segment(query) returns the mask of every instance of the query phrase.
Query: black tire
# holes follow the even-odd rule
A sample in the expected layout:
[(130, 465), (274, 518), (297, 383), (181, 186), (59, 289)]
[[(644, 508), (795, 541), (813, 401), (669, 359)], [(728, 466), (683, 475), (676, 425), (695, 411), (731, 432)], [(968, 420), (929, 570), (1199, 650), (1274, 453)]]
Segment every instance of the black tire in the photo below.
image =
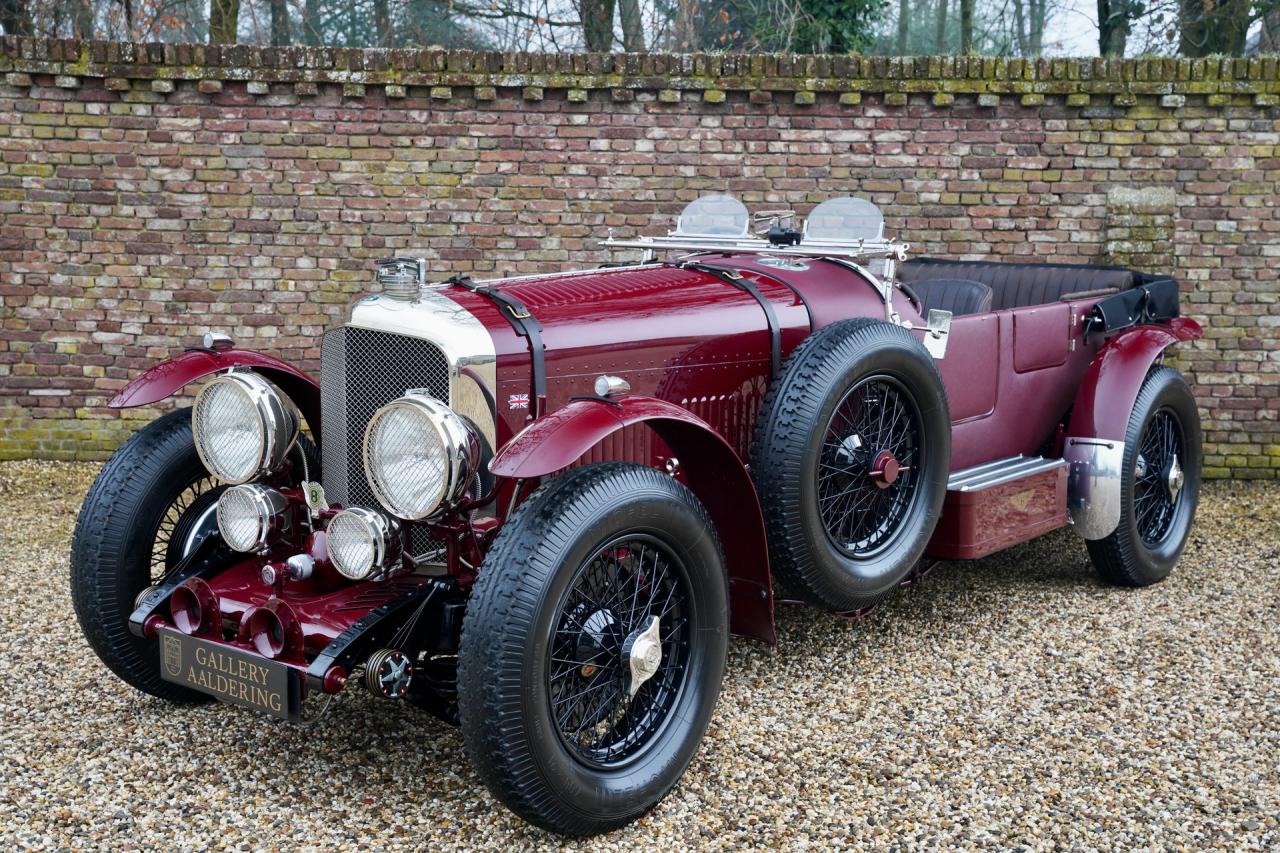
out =
[[(1121, 517), (1115, 531), (1105, 538), (1085, 542), (1100, 577), (1108, 583), (1134, 587), (1148, 586), (1165, 578), (1177, 563), (1188, 539), (1198, 500), (1202, 464), (1201, 427), (1195, 399), (1184, 377), (1174, 369), (1158, 366), (1149, 371), (1136, 398), (1126, 432), (1121, 482)], [(1170, 457), (1166, 455), (1171, 448), (1183, 478), (1180, 489), (1169, 489)]]
[[(935, 527), (945, 495), (951, 448), (949, 407), (943, 383), (931, 356), (909, 331), (887, 322), (861, 318), (837, 323), (815, 332), (792, 353), (763, 404), (752, 451), (751, 469), (764, 512), (772, 566), (779, 579), (811, 603), (837, 611), (852, 611), (871, 606), (898, 585), (921, 557)], [(875, 418), (876, 406), (892, 411), (892, 422), (863, 420)], [(885, 455), (895, 465), (890, 478)], [(859, 540), (864, 524), (874, 527)]]
[[(205, 701), (207, 697), (160, 679), (158, 641), (133, 636), (126, 623), (139, 593), (155, 580), (158, 566), (152, 560), (161, 526), (171, 507), (196, 484), (212, 482), (198, 456), (192, 438), (190, 408), (182, 408), (160, 417), (130, 437), (110, 458), (90, 488), (77, 521), (71, 549), (70, 578), (73, 605), (81, 627), (92, 649), (113, 673), (132, 686), (148, 694), (176, 702)], [(163, 543), (161, 562), (169, 555), (169, 543)]]
[[(200, 461), (192, 437), (190, 408), (180, 408), (155, 420), (128, 439), (109, 459), (86, 495), (74, 532), (70, 560), (70, 587), (75, 614), (92, 649), (113, 673), (138, 690), (174, 702), (202, 702), (209, 698), (160, 679), (158, 640), (135, 637), (126, 626), (138, 595), (186, 553), (198, 528), (217, 528), (212, 513), (221, 490)], [(316, 459), (315, 447), (302, 436), (290, 454), (305, 452), (311, 465)]]
[[(585, 836), (617, 828), (646, 812), (673, 787), (697, 751), (719, 693), (724, 669), (728, 628), (728, 592), (719, 540), (704, 507), (685, 486), (653, 469), (618, 462), (573, 469), (542, 484), (503, 526), (486, 558), (470, 597), (459, 653), (458, 700), (465, 746), (480, 776), (498, 799), (529, 822), (561, 834)], [(642, 625), (658, 606), (633, 607), (629, 602), (667, 587), (667, 613), (659, 623), (663, 656), (658, 673), (641, 685), (634, 701), (622, 699), (629, 675), (609, 667), (629, 659), (635, 636), (631, 622)], [(652, 566), (645, 571), (647, 545), (652, 548)], [(565, 729), (582, 718), (576, 737)], [(590, 598), (579, 588), (594, 582)]]

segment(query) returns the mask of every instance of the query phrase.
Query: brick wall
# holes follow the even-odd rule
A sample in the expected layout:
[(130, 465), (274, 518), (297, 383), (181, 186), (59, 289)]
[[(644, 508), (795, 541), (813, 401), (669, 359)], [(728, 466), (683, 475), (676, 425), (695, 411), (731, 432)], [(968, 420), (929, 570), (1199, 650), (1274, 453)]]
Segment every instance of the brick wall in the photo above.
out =
[(152, 411), (116, 414), (102, 405), (132, 374), (211, 328), (229, 331), (238, 341), (315, 367), (318, 336), (369, 279), (372, 260), (402, 250), (426, 255), (438, 273), (551, 270), (605, 259), (595, 243), (607, 229), (656, 231), (701, 191), (728, 191), (753, 204), (793, 204), (801, 213), (830, 194), (867, 195), (885, 207), (891, 229), (921, 253), (1084, 262), (1117, 261), (1178, 274), (1188, 311), (1207, 325), (1207, 337), (1177, 358), (1196, 384), (1206, 422), (1210, 474), (1280, 477), (1277, 179), (1280, 175), (1280, 78), (1276, 59), (1103, 61), (751, 56), (564, 56), (44, 42), (4, 38), (0, 46), (0, 456), (101, 457)]

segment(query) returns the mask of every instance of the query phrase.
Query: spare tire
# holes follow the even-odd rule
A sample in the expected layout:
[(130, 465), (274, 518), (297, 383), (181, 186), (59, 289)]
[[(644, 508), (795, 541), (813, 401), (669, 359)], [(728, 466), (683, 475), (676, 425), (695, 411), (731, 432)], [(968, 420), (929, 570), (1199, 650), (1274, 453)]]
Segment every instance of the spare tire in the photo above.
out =
[(792, 353), (764, 401), (753, 447), (751, 468), (764, 512), (772, 566), (779, 578), (810, 602), (839, 612), (869, 607), (900, 583), (921, 557), (935, 527), (945, 494), (950, 464), (951, 440), (949, 408), (941, 377), (929, 353), (906, 329), (883, 321), (861, 318), (836, 323), (814, 333)]

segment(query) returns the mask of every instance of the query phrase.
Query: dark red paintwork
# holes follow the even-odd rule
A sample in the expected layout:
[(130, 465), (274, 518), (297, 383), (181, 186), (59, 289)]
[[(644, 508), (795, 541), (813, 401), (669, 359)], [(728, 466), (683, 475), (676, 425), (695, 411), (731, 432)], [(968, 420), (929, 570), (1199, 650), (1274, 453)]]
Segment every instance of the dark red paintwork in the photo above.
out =
[(948, 491), (942, 514), (926, 552), (928, 556), (940, 559), (976, 559), (1067, 525), (1067, 467), (1058, 468), (978, 491)]
[[(755, 424), (770, 381), (770, 337), (762, 309), (751, 295), (705, 271), (666, 265), (601, 269), (571, 276), (524, 279), (498, 285), (526, 305), (542, 326), (547, 376), (547, 414), (532, 424), (520, 398), (531, 390), (528, 341), (516, 334), (491, 300), (459, 286), (442, 290), (487, 327), (497, 352), (497, 454), (490, 469), (499, 476), (499, 515), (474, 528), (464, 519), (440, 526), (471, 544), (460, 551), (474, 567), (511, 501), (514, 481), (534, 481), (572, 465), (612, 459), (679, 469), (675, 475), (698, 495), (717, 526), (731, 578), (733, 632), (770, 641), (774, 639), (770, 570), (759, 502), (746, 468)], [(1083, 335), (1084, 320), (1099, 296), (953, 318), (946, 356), (937, 363), (948, 393), (952, 422), (952, 469), (956, 470), (1007, 457), (1059, 453), (1063, 434), (1121, 438), (1141, 378), (1166, 346), (1200, 336), (1199, 326), (1189, 320), (1128, 330), (1112, 337)], [(264, 558), (250, 558), (209, 580), (223, 620), (239, 626), (240, 643), (252, 648), (252, 615), (261, 608), (285, 621), (298, 646), (283, 651), (299, 659), (318, 650), (403, 584), (424, 582), (416, 575), (386, 583), (350, 584), (323, 565), (312, 580), (265, 585), (259, 575)], [(749, 255), (704, 255), (698, 262), (735, 271), (751, 281), (770, 303), (779, 323), (784, 357), (814, 330), (849, 318), (887, 316), (880, 294), (860, 273), (816, 258), (795, 269), (776, 269)], [(1066, 519), (1064, 474), (1058, 471), (962, 497), (949, 496), (929, 553), (948, 558), (978, 557), (1062, 525)], [(120, 392), (110, 405), (120, 407), (153, 403), (203, 376), (237, 365), (260, 370), (292, 397), (319, 436), (319, 390), (314, 380), (282, 361), (257, 353), (229, 348), (218, 352), (190, 351), (150, 369)], [(590, 394), (601, 373), (624, 377), (633, 390), (611, 402), (571, 399)], [(920, 328), (925, 321), (906, 293), (895, 291), (891, 311)], [(896, 476), (896, 459), (883, 459), (875, 471), (886, 485)], [(473, 570), (450, 558), (464, 588)]]
[(193, 349), (156, 364), (129, 382), (107, 405), (111, 408), (129, 408), (152, 404), (168, 397), (200, 378), (234, 367), (249, 367), (261, 373), (273, 382), (293, 400), (300, 410), (316, 440), (320, 440), (320, 395), (318, 383), (305, 372), (272, 356), (247, 350), (229, 348), (217, 350)]
[[(236, 627), (240, 640), (251, 647), (253, 638), (249, 624), (255, 611), (263, 607), (281, 614), (283, 603), (289, 608), (281, 618), (289, 632), (296, 625), (298, 645), (289, 644), (283, 658), (303, 663), (304, 653), (320, 650), (367, 612), (413, 585), (429, 582), (429, 578), (421, 575), (405, 575), (386, 582), (353, 584), (349, 582), (328, 584), (314, 579), (303, 581), (286, 581), (280, 585), (266, 585), (260, 577), (262, 558), (249, 557), (208, 580), (198, 582), (214, 597), (222, 625)], [(197, 633), (214, 633), (211, 629), (216, 622), (206, 619)], [(166, 622), (174, 624), (172, 617), (166, 612)]]
[(1150, 367), (1166, 348), (1176, 343), (1200, 338), (1203, 334), (1203, 328), (1193, 319), (1181, 317), (1161, 326), (1141, 326), (1126, 330), (1109, 339), (1092, 362), (1080, 383), (1068, 429), (1069, 436), (1124, 440), (1133, 402)]
[(613, 433), (642, 424), (655, 432), (672, 454), (682, 479), (699, 495), (716, 525), (726, 557), (733, 601), (731, 630), (739, 634), (774, 642), (772, 591), (761, 510), (751, 480), (730, 445), (704, 421), (678, 405), (651, 397), (625, 396), (612, 401), (598, 399), (573, 401), (534, 422), (505, 446), (489, 466), (495, 475), (515, 479), (540, 478), (569, 466)]

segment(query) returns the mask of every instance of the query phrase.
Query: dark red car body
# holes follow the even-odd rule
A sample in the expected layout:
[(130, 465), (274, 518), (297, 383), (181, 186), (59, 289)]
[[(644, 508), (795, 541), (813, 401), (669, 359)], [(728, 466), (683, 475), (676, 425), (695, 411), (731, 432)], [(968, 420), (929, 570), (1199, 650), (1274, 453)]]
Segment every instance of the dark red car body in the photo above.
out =
[[(745, 462), (770, 379), (771, 337), (761, 307), (751, 295), (704, 271), (657, 263), (494, 282), (525, 305), (542, 325), (546, 375), (545, 400), (531, 399), (531, 349), (492, 299), (457, 285), (436, 290), (478, 319), (491, 336), (497, 361), (492, 404), (497, 447), (488, 469), (497, 477), (491, 514), (469, 521), (460, 513), (432, 528), (450, 539), (448, 574), (466, 588), (494, 531), (529, 484), (582, 461), (621, 460), (662, 467), (678, 459), (678, 475), (704, 503), (718, 528), (730, 576), (733, 632), (771, 642), (774, 636), (772, 590), (761, 510)], [(938, 361), (951, 408), (953, 472), (1018, 455), (1060, 457), (1066, 437), (1122, 440), (1132, 401), (1145, 374), (1167, 346), (1201, 335), (1196, 322), (1181, 317), (1159, 325), (1138, 325), (1111, 335), (1085, 333), (1085, 321), (1101, 296), (1087, 291), (1048, 302), (953, 317), (945, 358)], [(304, 670), (318, 652), (362, 618), (423, 579), (415, 574), (383, 584), (350, 584), (325, 574), (280, 588), (265, 587), (258, 576), (265, 557), (246, 558), (206, 582), (225, 620), (238, 620), (253, 609), (287, 602), (300, 640), (290, 664)], [(977, 493), (950, 492), (928, 553), (937, 558), (975, 558), (1069, 524), (1067, 470), (1060, 466), (1044, 476)], [(760, 263), (759, 256), (727, 253), (708, 261), (749, 278), (774, 308), (784, 357), (813, 331), (851, 317), (882, 317), (887, 312), (879, 292), (852, 269), (818, 260), (785, 271)], [(236, 365), (262, 372), (295, 401), (320, 445), (334, 439), (323, 432), (319, 381), (270, 356), (234, 349), (190, 350), (138, 376), (110, 403), (114, 407), (150, 404), (207, 375)], [(606, 405), (594, 397), (591, 383), (603, 373), (623, 377), (631, 393)], [(927, 320), (907, 292), (897, 289), (892, 310), (920, 331)], [(342, 686), (339, 673), (324, 681), (313, 667), (311, 685), (329, 690)], [(305, 546), (322, 563), (325, 557), (323, 532)]]

